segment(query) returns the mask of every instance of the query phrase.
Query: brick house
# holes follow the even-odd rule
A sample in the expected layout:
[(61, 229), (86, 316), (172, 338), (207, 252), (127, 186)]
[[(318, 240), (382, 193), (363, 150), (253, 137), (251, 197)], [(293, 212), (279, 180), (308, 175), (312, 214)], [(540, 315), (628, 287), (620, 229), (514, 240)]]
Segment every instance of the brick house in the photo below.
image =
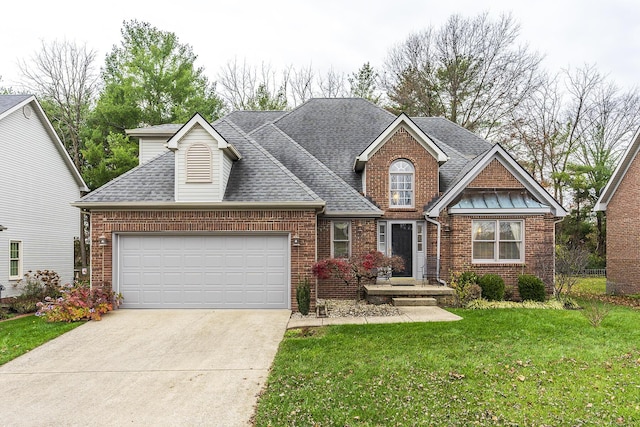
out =
[[(75, 206), (91, 211), (92, 261), (92, 285), (109, 286), (125, 296), (124, 307), (215, 307), (296, 308), (295, 288), (316, 260), (331, 257), (346, 257), (374, 249), (404, 258), (406, 269), (397, 275), (444, 284), (453, 271), (465, 269), (501, 274), (512, 287), (518, 274), (529, 272), (542, 276), (550, 291), (553, 277), (554, 222), (567, 213), (500, 145), (493, 145), (444, 118), (396, 116), (363, 99), (313, 99), (291, 111), (236, 111), (211, 124), (197, 114), (186, 125), (165, 125), (129, 130), (128, 134), (139, 139), (141, 165), (82, 198)], [(337, 282), (319, 283), (318, 298), (352, 298), (354, 291)]]
[(606, 289), (607, 293), (620, 294), (640, 294), (640, 229), (637, 224), (637, 220), (640, 216), (640, 200), (637, 196), (640, 192), (640, 160), (638, 154), (640, 150), (640, 129), (635, 135), (602, 193), (595, 207), (595, 211), (606, 211), (606, 244), (607, 280)]

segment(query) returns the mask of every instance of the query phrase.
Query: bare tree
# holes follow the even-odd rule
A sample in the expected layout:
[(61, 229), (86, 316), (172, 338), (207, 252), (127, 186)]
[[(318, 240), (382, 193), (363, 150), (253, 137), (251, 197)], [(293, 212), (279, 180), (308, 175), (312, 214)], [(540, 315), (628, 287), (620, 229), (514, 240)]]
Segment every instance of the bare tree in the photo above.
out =
[(244, 59), (240, 65), (236, 58), (225, 65), (220, 72), (218, 78), (222, 98), (235, 110), (286, 108), (288, 95), (287, 93), (291, 69), (286, 69), (279, 78), (278, 73), (269, 63), (262, 62), (260, 67), (248, 65)]
[(321, 96), (328, 98), (346, 97), (348, 93), (345, 74), (337, 71), (332, 68), (330, 68), (325, 74), (318, 77), (318, 90)]
[(288, 84), (290, 91), (290, 98), (292, 98), (292, 105), (294, 107), (303, 103), (314, 96), (314, 80), (315, 74), (310, 64), (308, 67), (303, 67), (299, 69), (296, 69), (292, 67), (289, 68), (290, 72), (288, 75)]
[(430, 28), (420, 33), (410, 35), (404, 42), (391, 49), (384, 66), (383, 85), (388, 93), (392, 110), (405, 110), (408, 114), (441, 115), (489, 139), (498, 140), (507, 128), (508, 120), (513, 112), (540, 84), (540, 70), (541, 55), (517, 44), (519, 26), (510, 15), (503, 15), (495, 21), (490, 20), (487, 12), (472, 18), (464, 18), (459, 15), (452, 15), (443, 26), (437, 29)]
[[(49, 43), (42, 42), (41, 50), (35, 53), (29, 62), (21, 61), (19, 65), (25, 87), (40, 97), (45, 110), (78, 170), (82, 171), (81, 149), (85, 147), (81, 135), (82, 130), (86, 123), (98, 88), (98, 74), (94, 64), (96, 53), (85, 45), (78, 45), (73, 42), (57, 40)], [(85, 215), (81, 212), (80, 231), (80, 257), (82, 268), (87, 266)]]

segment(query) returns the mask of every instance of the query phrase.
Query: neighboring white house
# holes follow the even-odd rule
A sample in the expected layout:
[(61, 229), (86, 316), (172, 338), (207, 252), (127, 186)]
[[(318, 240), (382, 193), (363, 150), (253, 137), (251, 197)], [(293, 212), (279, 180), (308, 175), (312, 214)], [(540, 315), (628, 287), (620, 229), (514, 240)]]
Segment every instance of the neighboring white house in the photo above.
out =
[(64, 283), (73, 281), (74, 255), (74, 239), (80, 235), (80, 221), (78, 209), (71, 205), (87, 187), (34, 95), (0, 95), (0, 197), (0, 284), (5, 286), (2, 297), (14, 295), (21, 291), (13, 286), (26, 272), (46, 269), (57, 271)]

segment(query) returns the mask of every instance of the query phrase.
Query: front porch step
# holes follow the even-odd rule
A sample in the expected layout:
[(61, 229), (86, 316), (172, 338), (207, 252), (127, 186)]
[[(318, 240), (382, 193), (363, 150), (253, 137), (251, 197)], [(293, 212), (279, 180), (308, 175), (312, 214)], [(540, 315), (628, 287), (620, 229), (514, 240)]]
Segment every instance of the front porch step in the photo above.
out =
[(392, 302), (394, 306), (437, 306), (437, 299), (428, 297), (417, 298), (397, 297), (392, 298)]

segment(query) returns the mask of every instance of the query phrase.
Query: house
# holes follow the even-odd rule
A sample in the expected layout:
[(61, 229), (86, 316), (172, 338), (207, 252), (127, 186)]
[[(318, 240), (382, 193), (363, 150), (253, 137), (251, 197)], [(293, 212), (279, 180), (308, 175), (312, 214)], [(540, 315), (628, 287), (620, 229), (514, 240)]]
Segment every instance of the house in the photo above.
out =
[[(236, 111), (211, 124), (197, 114), (185, 125), (165, 125), (129, 130), (128, 134), (139, 139), (141, 165), (82, 198), (75, 206), (91, 210), (92, 244), (92, 279), (94, 286), (109, 286), (124, 296), (124, 307), (237, 307), (296, 308), (295, 288), (316, 260), (331, 257), (345, 257), (374, 249), (403, 257), (406, 269), (398, 275), (420, 280), (424, 277), (444, 285), (452, 272), (471, 268), (480, 273), (500, 273), (512, 287), (519, 273), (528, 272), (541, 275), (550, 291), (553, 282), (554, 222), (567, 213), (500, 145), (493, 145), (446, 119), (396, 116), (365, 100), (350, 99), (313, 99), (290, 111)], [(336, 281), (319, 283), (318, 298), (352, 298), (353, 290)]]
[(640, 294), (640, 228), (636, 222), (640, 216), (640, 200), (638, 196), (640, 189), (640, 159), (638, 155), (640, 148), (640, 128), (626, 150), (621, 160), (601, 194), (593, 210), (606, 212), (606, 253), (607, 273), (606, 292), (614, 294)]
[(4, 286), (3, 297), (19, 294), (20, 290), (14, 286), (28, 271), (52, 270), (58, 273), (64, 282), (71, 282), (74, 277), (74, 240), (80, 233), (80, 218), (78, 210), (71, 205), (88, 189), (36, 98), (30, 95), (0, 95), (0, 145), (3, 153), (0, 157), (0, 228), (0, 283)]

